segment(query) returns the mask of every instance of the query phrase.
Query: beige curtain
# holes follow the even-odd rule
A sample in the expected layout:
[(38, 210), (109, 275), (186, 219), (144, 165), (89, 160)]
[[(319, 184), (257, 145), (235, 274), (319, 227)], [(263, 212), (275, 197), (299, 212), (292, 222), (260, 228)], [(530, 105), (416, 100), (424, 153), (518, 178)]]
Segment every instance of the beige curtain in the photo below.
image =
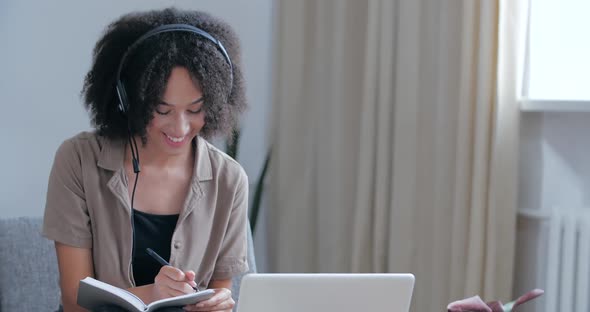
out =
[(270, 269), (279, 272), (412, 272), (417, 276), (412, 311), (442, 311), (451, 300), (476, 294), (488, 299), (508, 300), (511, 296), (516, 214), (516, 158), (518, 131), (518, 110), (514, 96), (505, 96), (515, 90), (503, 88), (517, 79), (499, 85), (499, 43), (500, 3), (496, 1), (334, 0), (278, 0), (274, 126), (275, 144), (271, 174), (271, 198), (268, 212)]

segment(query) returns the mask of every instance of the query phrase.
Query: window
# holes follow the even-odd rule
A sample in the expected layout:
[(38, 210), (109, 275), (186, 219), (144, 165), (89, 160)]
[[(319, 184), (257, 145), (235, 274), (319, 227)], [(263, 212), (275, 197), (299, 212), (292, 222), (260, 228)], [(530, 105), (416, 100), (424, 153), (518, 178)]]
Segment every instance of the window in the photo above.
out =
[(530, 5), (529, 27), (528, 70), (524, 93), (523, 110), (590, 111), (590, 20), (586, 17), (590, 9), (590, 0), (531, 0)]

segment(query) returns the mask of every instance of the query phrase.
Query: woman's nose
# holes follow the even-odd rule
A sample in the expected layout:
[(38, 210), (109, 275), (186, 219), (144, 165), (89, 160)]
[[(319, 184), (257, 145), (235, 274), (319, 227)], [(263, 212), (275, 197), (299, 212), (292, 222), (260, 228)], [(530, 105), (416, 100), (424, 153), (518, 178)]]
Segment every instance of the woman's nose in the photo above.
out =
[(185, 114), (180, 113), (182, 114), (178, 114), (176, 120), (175, 118), (173, 129), (174, 127), (174, 135), (181, 136), (187, 135), (190, 130), (190, 124), (189, 120)]

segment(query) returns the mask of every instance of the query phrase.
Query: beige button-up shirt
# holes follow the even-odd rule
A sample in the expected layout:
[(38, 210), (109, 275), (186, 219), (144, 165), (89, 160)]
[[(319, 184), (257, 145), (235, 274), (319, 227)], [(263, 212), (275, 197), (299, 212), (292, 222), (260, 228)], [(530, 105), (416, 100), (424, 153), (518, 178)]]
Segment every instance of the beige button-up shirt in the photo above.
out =
[[(114, 141), (86, 131), (62, 143), (57, 151), (49, 180), (43, 229), (43, 233), (47, 238), (70, 246), (92, 249), (95, 278), (121, 288), (135, 287), (132, 266), (133, 235), (131, 210), (124, 165), (125, 141)], [(244, 170), (238, 163), (203, 139), (198, 137), (196, 142), (194, 171), (189, 191), (172, 237), (170, 264), (183, 270), (193, 269), (196, 273), (196, 281), (200, 288), (206, 288), (211, 279), (226, 279), (248, 270), (246, 259), (247, 231), (248, 180)]]

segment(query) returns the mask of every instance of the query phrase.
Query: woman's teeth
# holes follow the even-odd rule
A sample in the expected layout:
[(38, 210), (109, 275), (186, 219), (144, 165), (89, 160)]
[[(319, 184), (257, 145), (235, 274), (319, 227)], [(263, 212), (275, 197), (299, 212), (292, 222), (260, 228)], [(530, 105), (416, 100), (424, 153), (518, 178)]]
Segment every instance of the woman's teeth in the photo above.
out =
[(168, 135), (167, 134), (167, 138), (172, 141), (176, 143), (180, 143), (179, 142), (183, 141), (184, 137), (176, 138), (177, 137), (172, 137)]

